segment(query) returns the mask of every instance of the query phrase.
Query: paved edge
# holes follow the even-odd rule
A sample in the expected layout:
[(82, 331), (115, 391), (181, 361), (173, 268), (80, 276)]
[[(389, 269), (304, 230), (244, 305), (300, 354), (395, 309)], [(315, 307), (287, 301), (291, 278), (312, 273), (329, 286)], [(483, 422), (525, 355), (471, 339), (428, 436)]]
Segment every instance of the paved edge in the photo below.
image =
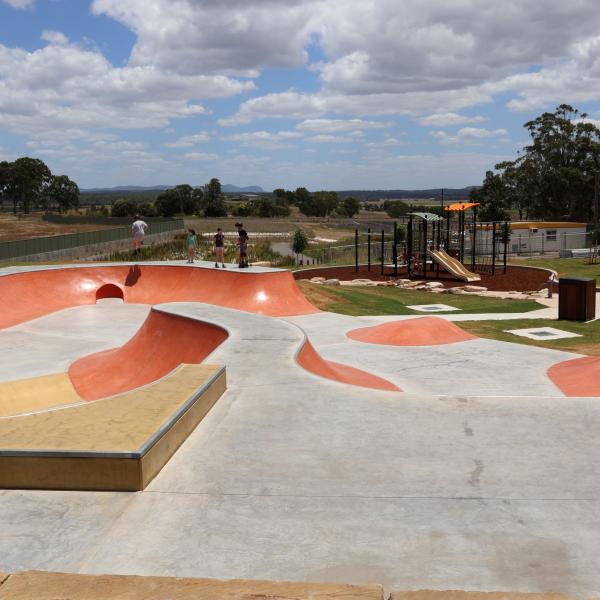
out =
[(0, 588), (0, 600), (56, 600), (112, 600), (117, 597), (129, 600), (162, 600), (167, 597), (176, 600), (384, 600), (383, 586), (378, 585), (359, 586), (340, 584), (322, 584), (299, 582), (278, 582), (268, 581), (199, 579), (143, 576), (107, 575), (88, 575), (26, 571), (11, 575)]
[(414, 591), (395, 592), (390, 595), (389, 600), (573, 600), (571, 597), (557, 593), (531, 593), (509, 592), (486, 592), (453, 590), (420, 590)]

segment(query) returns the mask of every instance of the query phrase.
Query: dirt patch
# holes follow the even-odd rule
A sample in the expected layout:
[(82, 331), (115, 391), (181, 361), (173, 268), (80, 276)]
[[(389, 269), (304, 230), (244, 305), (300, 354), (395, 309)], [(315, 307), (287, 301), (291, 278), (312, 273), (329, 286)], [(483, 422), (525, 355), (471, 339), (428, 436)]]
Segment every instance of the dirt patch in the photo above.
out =
[[(532, 267), (507, 266), (506, 274), (503, 268), (499, 268), (494, 276), (490, 273), (480, 273), (482, 281), (474, 283), (488, 288), (493, 291), (518, 291), (523, 292), (539, 290), (545, 287), (549, 275), (548, 271)], [(382, 281), (394, 279), (393, 269), (386, 267), (383, 276), (379, 265), (371, 267), (370, 272), (366, 266), (361, 265), (357, 272), (354, 266), (328, 267), (299, 270), (294, 273), (295, 278), (299, 280), (320, 276), (327, 278), (335, 278), (345, 281), (361, 278), (368, 278), (374, 281)], [(465, 285), (465, 282), (453, 278), (448, 274), (440, 271), (439, 275), (435, 272), (429, 273), (427, 279), (441, 282), (446, 288)], [(407, 278), (406, 270), (399, 268), (397, 278)], [(424, 280), (421, 276), (418, 280)]]
[(95, 231), (103, 229), (111, 229), (119, 226), (117, 225), (76, 224), (64, 224), (52, 223), (43, 221), (41, 215), (35, 214), (25, 216), (17, 217), (11, 214), (0, 214), (0, 242), (34, 238), (90, 231)]
[(349, 303), (347, 300), (330, 292), (327, 287), (322, 285), (309, 283), (308, 281), (299, 281), (298, 284), (302, 292), (309, 302), (321, 310), (328, 310), (332, 303)]

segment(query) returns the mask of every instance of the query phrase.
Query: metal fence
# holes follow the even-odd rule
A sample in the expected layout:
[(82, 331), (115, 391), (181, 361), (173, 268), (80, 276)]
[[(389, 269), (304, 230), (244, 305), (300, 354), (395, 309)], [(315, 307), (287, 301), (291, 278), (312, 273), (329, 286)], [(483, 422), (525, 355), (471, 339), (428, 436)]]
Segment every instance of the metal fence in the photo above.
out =
[[(91, 246), (118, 241), (129, 238), (131, 234), (131, 227), (121, 227), (119, 228), (43, 237), (12, 241), (0, 242), (0, 260), (5, 260), (61, 251), (84, 246)], [(180, 231), (184, 229), (184, 221), (180, 219), (157, 222), (150, 222), (147, 234), (152, 235)]]

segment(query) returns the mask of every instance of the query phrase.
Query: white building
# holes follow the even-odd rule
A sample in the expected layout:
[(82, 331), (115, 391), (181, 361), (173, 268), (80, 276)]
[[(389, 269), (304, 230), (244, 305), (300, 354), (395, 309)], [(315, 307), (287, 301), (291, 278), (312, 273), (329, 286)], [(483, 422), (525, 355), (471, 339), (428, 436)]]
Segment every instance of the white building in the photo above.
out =
[[(529, 221), (509, 222), (511, 233), (507, 250), (510, 254), (556, 252), (573, 249), (586, 248), (589, 244), (589, 233), (587, 233), (587, 223), (575, 222)], [(491, 253), (492, 235), (492, 225), (483, 224), (477, 228), (476, 241), (478, 253)], [(497, 240), (497, 251), (503, 251), (502, 232), (502, 225), (498, 223), (496, 232)]]

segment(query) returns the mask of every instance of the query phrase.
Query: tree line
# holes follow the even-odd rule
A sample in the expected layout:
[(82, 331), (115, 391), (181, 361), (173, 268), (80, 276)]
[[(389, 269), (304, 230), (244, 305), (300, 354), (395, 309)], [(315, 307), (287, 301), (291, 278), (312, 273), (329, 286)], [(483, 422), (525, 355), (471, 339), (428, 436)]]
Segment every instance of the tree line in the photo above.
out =
[(275, 189), (271, 195), (260, 195), (237, 202), (227, 202), (218, 178), (212, 178), (206, 186), (194, 188), (187, 184), (181, 184), (160, 193), (153, 202), (137, 203), (131, 200), (119, 199), (112, 204), (112, 216), (131, 216), (138, 213), (147, 217), (157, 216), (171, 217), (176, 214), (195, 215), (206, 217), (224, 217), (229, 214), (239, 217), (247, 217), (251, 216), (264, 218), (285, 217), (290, 216), (292, 204), (297, 206), (300, 212), (307, 216), (326, 217), (330, 216), (351, 217), (359, 212), (360, 202), (354, 198), (339, 198), (336, 192), (326, 191), (309, 192), (304, 186), (292, 191), (281, 188)]
[(14, 213), (21, 211), (27, 214), (33, 209), (54, 209), (62, 212), (79, 205), (79, 189), (76, 183), (66, 175), (53, 175), (48, 167), (42, 160), (28, 157), (22, 157), (12, 162), (0, 161), (0, 198), (3, 203), (6, 199), (12, 204)]
[(553, 113), (547, 112), (524, 124), (531, 139), (515, 160), (502, 162), (486, 173), (482, 186), (471, 191), (469, 199), (482, 205), (479, 214), (482, 220), (499, 221), (510, 219), (510, 211), (517, 211), (520, 219), (564, 219), (589, 221), (598, 219), (598, 192), (600, 169), (600, 130), (594, 123), (587, 120), (588, 115), (566, 104), (561, 104)]

